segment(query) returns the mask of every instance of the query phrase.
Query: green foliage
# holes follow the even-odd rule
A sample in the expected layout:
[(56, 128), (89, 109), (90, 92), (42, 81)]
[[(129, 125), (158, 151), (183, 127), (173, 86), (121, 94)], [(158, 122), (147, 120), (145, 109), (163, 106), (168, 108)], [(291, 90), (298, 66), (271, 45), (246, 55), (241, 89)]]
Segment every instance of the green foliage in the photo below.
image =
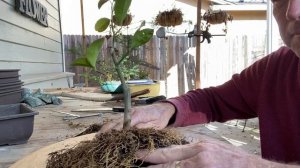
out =
[(135, 48), (143, 45), (147, 43), (152, 38), (154, 30), (152, 29), (145, 29), (141, 30), (137, 30), (134, 35), (132, 39), (132, 44), (131, 42), (130, 48), (134, 49)]
[[(97, 69), (92, 71), (89, 73), (88, 73), (81, 75), (88, 78), (88, 79), (96, 81), (99, 85), (101, 85), (106, 82), (109, 81), (118, 81), (120, 80), (118, 75), (114, 67), (111, 62), (97, 61)], [(124, 60), (120, 66), (120, 68), (124, 75), (125, 80), (140, 79), (147, 79), (148, 75), (148, 73), (144, 71), (142, 71), (137, 63), (131, 61), (126, 59), (127, 60)]]
[(99, 10), (102, 6), (104, 4), (109, 1), (107, 0), (99, 0), (98, 4), (98, 8)]
[(101, 48), (104, 42), (104, 38), (102, 38), (97, 40), (96, 40), (92, 43), (91, 44), (87, 50), (86, 55), (86, 57), (88, 61), (93, 68), (95, 68), (98, 55), (101, 50)]
[(92, 65), (90, 65), (90, 64), (87, 60), (87, 58), (83, 57), (79, 57), (81, 58), (77, 58), (72, 64), (74, 66), (79, 66), (88, 67), (92, 67)]
[(102, 18), (98, 20), (95, 25), (95, 30), (99, 32), (103, 32), (104, 31), (108, 28), (110, 21), (110, 19), (106, 18)]
[(81, 56), (82, 55), (83, 55), (82, 49), (82, 45), (80, 44), (78, 44), (78, 46), (68, 49), (68, 51), (67, 52), (77, 57)]
[(113, 0), (115, 1), (114, 8), (114, 12), (116, 21), (118, 24), (122, 24), (124, 20), (127, 15), (132, 0)]
[[(132, 17), (126, 17), (129, 16), (128, 11), (132, 0), (100, 0), (98, 3), (99, 10), (107, 1), (111, 1), (111, 18), (100, 18), (95, 25), (95, 29), (100, 32), (105, 31), (109, 26), (109, 34), (106, 38), (111, 38), (112, 43), (111, 46), (108, 46), (109, 50), (109, 54), (112, 60), (114, 66), (109, 66), (114, 68), (112, 75), (116, 73), (122, 84), (122, 88), (124, 96), (124, 122), (123, 124), (124, 128), (129, 128), (131, 118), (130, 114), (131, 102), (130, 90), (126, 82), (131, 76), (135, 75), (139, 71), (137, 66), (131, 64), (128, 66), (126, 66), (127, 61), (130, 54), (134, 49), (141, 46), (145, 44), (152, 38), (153, 34), (153, 29), (142, 29), (145, 23), (142, 23), (136, 31), (130, 41), (124, 37), (125, 41), (122, 41), (122, 31), (124, 27), (123, 25), (130, 25)], [(73, 65), (86, 66), (92, 68), (100, 74), (96, 79), (101, 82), (102, 78), (101, 74), (105, 76), (111, 74), (106, 71), (97, 71), (97, 66), (98, 56), (101, 50), (102, 46), (104, 42), (104, 38), (94, 41), (87, 49), (86, 54), (74, 61)], [(117, 44), (123, 45), (122, 50), (118, 50), (120, 49), (115, 46), (119, 46)]]
[(96, 40), (90, 44), (91, 45), (87, 48), (86, 55), (75, 60), (72, 65), (77, 66), (82, 66), (89, 67), (95, 69), (96, 67), (96, 63), (98, 55), (101, 50), (101, 48), (104, 42), (104, 38), (102, 38), (97, 40)]
[[(149, 28), (141, 29), (141, 27), (145, 25), (143, 23), (136, 31), (133, 36), (129, 41), (127, 38), (127, 42), (130, 42), (130, 46), (126, 46), (129, 48), (123, 53), (119, 53), (119, 51), (115, 53), (117, 58), (117, 66), (122, 64), (122, 63), (134, 49), (141, 46), (145, 44), (152, 38), (153, 34), (153, 29), (147, 29)], [(96, 68), (96, 64), (99, 53), (104, 42), (104, 37), (93, 42), (87, 49), (86, 53), (74, 61), (72, 65), (77, 66), (81, 66), (90, 67), (94, 69)], [(111, 23), (112, 17), (111, 19), (107, 18), (100, 18), (95, 25), (95, 30), (99, 32), (104, 32), (110, 25), (110, 34), (114, 34), (113, 35), (115, 39), (114, 43), (115, 42), (123, 43), (122, 40), (120, 31), (123, 27), (119, 28), (112, 22)], [(112, 0), (113, 9), (112, 16), (114, 15), (117, 22), (122, 23), (128, 13), (129, 8), (132, 0)], [(98, 3), (98, 8), (100, 9), (108, 0), (100, 0)], [(126, 45), (126, 38), (125, 43)]]

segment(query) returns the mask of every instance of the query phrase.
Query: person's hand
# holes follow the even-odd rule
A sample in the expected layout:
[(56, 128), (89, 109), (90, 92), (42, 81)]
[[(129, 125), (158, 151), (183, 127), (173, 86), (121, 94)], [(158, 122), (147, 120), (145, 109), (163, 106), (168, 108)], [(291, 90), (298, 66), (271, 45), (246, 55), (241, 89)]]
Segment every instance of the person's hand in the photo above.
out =
[[(139, 106), (132, 108), (131, 113), (131, 126), (134, 126), (138, 128), (149, 128), (151, 127), (157, 129), (162, 129), (166, 127), (170, 119), (173, 115), (175, 112), (175, 108), (172, 104), (168, 103), (155, 103), (155, 104), (143, 106)], [(120, 118), (119, 120), (104, 124), (98, 134), (105, 132), (108, 130), (113, 129), (119, 130), (122, 129), (123, 125), (123, 118)]]
[(138, 158), (147, 162), (155, 164), (147, 168), (240, 168), (267, 167), (271, 165), (269, 161), (264, 160), (255, 155), (251, 155), (243, 151), (238, 148), (231, 145), (216, 141), (211, 142), (200, 142), (191, 144), (181, 145), (177, 145), (166, 148), (157, 149), (152, 152), (146, 151), (140, 151), (136, 154)]

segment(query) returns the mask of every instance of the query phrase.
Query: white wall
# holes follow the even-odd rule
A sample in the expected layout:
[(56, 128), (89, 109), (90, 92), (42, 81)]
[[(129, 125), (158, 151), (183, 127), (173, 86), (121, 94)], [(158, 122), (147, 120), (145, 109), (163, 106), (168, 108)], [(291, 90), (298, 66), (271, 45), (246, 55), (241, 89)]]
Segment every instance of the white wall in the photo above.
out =
[(32, 19), (23, 15), (15, 10), (15, 0), (0, 0), (0, 65), (0, 69), (21, 69), (20, 74), (52, 73), (53, 72), (62, 72), (63, 68), (60, 26), (58, 6), (58, 0), (36, 0), (48, 9), (48, 21), (49, 27), (42, 26)]

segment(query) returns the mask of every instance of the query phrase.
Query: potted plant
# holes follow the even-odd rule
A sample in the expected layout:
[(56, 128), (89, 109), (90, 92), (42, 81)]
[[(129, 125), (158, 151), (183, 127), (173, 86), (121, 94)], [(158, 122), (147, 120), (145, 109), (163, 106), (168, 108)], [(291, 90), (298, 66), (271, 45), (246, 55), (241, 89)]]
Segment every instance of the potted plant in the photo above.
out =
[[(96, 82), (96, 83), (102, 90), (102, 91), (110, 93), (120, 93), (122, 92), (121, 83), (119, 80), (118, 75), (115, 70), (115, 69), (112, 65), (113, 63), (111, 59), (102, 57), (98, 58), (96, 64), (95, 68), (88, 69), (88, 72), (85, 72), (79, 75), (89, 80), (89, 84), (92, 81)], [(149, 63), (140, 60), (135, 58), (131, 60), (130, 55), (128, 58), (124, 60), (120, 66), (121, 69), (124, 74), (124, 77), (126, 81), (132, 79), (144, 79), (148, 76), (147, 72), (141, 70), (139, 66), (142, 65), (152, 68), (157, 68), (154, 66), (147, 66)], [(76, 58), (81, 57), (83, 54), (82, 48), (80, 44), (79, 46), (71, 48), (67, 51), (71, 54)]]
[(176, 26), (182, 24), (183, 20), (183, 14), (181, 10), (176, 8), (172, 8), (174, 9), (164, 11), (159, 13), (156, 17), (155, 20), (155, 24), (158, 25), (168, 27), (172, 26)]
[[(122, 38), (122, 26), (117, 26), (122, 24), (129, 14), (127, 13), (131, 3), (131, 0), (116, 0), (112, 1), (104, 0), (100, 0), (98, 4), (98, 8), (100, 9), (104, 3), (109, 2), (111, 3), (111, 18), (102, 17), (98, 20), (95, 25), (95, 30), (99, 32), (103, 32), (107, 29), (109, 29), (109, 34), (108, 38), (111, 38), (112, 42), (109, 53), (114, 64), (115, 71), (116, 71), (121, 82), (124, 96), (124, 128), (129, 128), (131, 119), (129, 113), (131, 106), (131, 100), (130, 91), (128, 85), (126, 84), (126, 80), (122, 71), (121, 66), (125, 60), (134, 49), (145, 44), (152, 38), (153, 34), (153, 29), (145, 28), (143, 30), (144, 23), (141, 24), (132, 37), (128, 46), (127, 50), (123, 51), (123, 53), (115, 47), (117, 43), (121, 43), (120, 39)], [(73, 65), (89, 67), (95, 69), (98, 55), (100, 53), (102, 45), (104, 44), (105, 37), (93, 41), (88, 48), (87, 48), (85, 56), (79, 58), (73, 62)]]
[(231, 15), (224, 11), (220, 10), (212, 10), (210, 9), (204, 13), (203, 18), (203, 19), (208, 22), (207, 23), (214, 24), (218, 24), (225, 23), (226, 25), (227, 21), (232, 21), (233, 19), (233, 17)]
[[(125, 103), (123, 130), (118, 131), (114, 130), (104, 133), (90, 141), (86, 141), (82, 142), (73, 148), (68, 149), (51, 153), (47, 163), (47, 168), (66, 167), (120, 167), (124, 168), (137, 167), (141, 167), (142, 162), (137, 161), (141, 158), (135, 158), (135, 152), (141, 149), (145, 149), (152, 150), (156, 148), (164, 147), (186, 143), (181, 136), (168, 129), (163, 130), (130, 128), (131, 116), (130, 110), (131, 106), (131, 100), (130, 91), (125, 78), (124, 72), (121, 67), (124, 62), (129, 56), (131, 51), (138, 47), (143, 45), (151, 39), (153, 35), (153, 29), (143, 28), (145, 24), (141, 24), (134, 34), (131, 38), (127, 49), (122, 52), (115, 45), (120, 42), (122, 34), (121, 34), (123, 26), (117, 26), (114, 22), (122, 23), (126, 17), (131, 1), (132, 0), (100, 0), (98, 5), (99, 9), (104, 3), (109, 2), (111, 3), (111, 18), (102, 18), (97, 21), (95, 28), (97, 31), (102, 32), (109, 28), (110, 36), (113, 43), (110, 47), (110, 55), (113, 61), (115, 70), (121, 82), (124, 96), (124, 105)], [(88, 47), (85, 55), (77, 59), (74, 63), (76, 65), (88, 67), (95, 69), (98, 55), (105, 39), (101, 38), (96, 40)], [(116, 20), (112, 21), (114, 15)]]
[[(83, 74), (88, 78), (96, 82), (100, 87), (103, 92), (110, 93), (119, 93), (123, 92), (121, 84), (121, 82), (119, 79), (118, 75), (115, 70), (114, 66), (110, 66), (113, 64), (111, 61), (103, 60), (98, 60), (96, 64), (96, 69), (92, 70), (89, 74)], [(131, 61), (127, 59), (126, 58), (120, 66), (121, 71), (124, 73), (124, 77), (125, 81), (127, 81), (133, 79), (145, 79), (142, 70), (140, 70), (139, 65), (138, 63), (131, 62)]]
[(220, 10), (212, 10), (210, 9), (206, 11), (202, 17), (203, 17), (203, 21), (204, 19), (207, 23), (207, 29), (211, 23), (211, 25), (217, 24), (221, 24), (223, 23), (225, 24), (225, 28), (223, 30), (226, 34), (227, 32), (227, 23), (228, 21), (232, 21), (233, 20), (233, 16), (224, 11)]

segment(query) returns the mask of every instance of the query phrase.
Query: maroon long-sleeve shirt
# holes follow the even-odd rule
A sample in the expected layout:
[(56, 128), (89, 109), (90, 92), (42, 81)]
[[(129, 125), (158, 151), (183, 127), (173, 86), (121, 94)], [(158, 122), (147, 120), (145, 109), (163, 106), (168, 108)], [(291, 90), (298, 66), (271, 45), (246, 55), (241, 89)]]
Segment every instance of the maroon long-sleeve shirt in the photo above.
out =
[(220, 86), (190, 91), (184, 95), (167, 100), (176, 106), (177, 111), (174, 126), (183, 126), (202, 123), (207, 123), (213, 121), (223, 122), (233, 119), (245, 119), (258, 117), (260, 130), (262, 156), (267, 159), (285, 162), (300, 162), (300, 60), (289, 48), (283, 47), (278, 50), (258, 61), (240, 73), (233, 75), (232, 79)]

